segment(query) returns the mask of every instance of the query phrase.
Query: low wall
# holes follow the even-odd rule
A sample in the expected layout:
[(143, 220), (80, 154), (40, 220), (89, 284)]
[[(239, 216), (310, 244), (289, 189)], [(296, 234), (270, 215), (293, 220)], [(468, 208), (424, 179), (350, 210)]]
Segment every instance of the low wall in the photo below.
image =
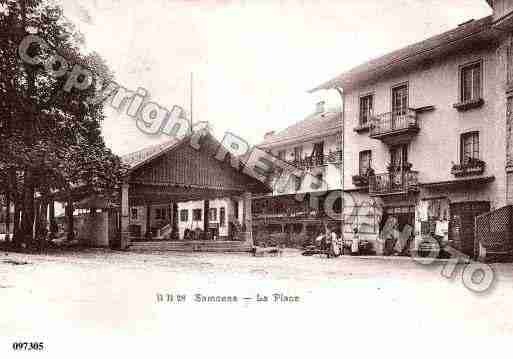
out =
[(75, 224), (78, 234), (78, 238), (81, 243), (85, 245), (97, 247), (109, 247), (109, 236), (108, 232), (109, 224), (109, 217), (107, 212), (101, 212), (103, 213), (86, 214), (77, 216)]

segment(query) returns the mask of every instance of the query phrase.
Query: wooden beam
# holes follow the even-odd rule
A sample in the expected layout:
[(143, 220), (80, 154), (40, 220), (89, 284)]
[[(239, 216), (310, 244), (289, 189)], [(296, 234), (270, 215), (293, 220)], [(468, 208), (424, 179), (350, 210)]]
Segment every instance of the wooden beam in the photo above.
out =
[(145, 235), (146, 239), (150, 239), (152, 238), (151, 225), (151, 204), (148, 202), (146, 205), (146, 231)]
[(206, 236), (209, 230), (209, 217), (210, 203), (208, 199), (206, 200), (204, 200), (204, 222), (204, 226), (203, 231), (204, 229), (204, 233)]
[(120, 248), (124, 249), (128, 247), (130, 243), (129, 220), (129, 190), (130, 186), (127, 182), (121, 186), (121, 232), (120, 239), (121, 237)]

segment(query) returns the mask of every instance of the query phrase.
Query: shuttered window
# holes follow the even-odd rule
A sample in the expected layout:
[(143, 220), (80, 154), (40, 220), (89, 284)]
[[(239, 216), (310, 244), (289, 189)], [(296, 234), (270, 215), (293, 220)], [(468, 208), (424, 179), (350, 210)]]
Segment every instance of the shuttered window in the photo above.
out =
[(467, 102), (481, 99), (481, 88), (482, 76), (481, 61), (473, 64), (461, 68), (461, 85), (460, 83), (461, 91), (461, 102)]
[(360, 108), (359, 121), (360, 125), (365, 125), (369, 123), (373, 112), (373, 95), (368, 95), (360, 98)]

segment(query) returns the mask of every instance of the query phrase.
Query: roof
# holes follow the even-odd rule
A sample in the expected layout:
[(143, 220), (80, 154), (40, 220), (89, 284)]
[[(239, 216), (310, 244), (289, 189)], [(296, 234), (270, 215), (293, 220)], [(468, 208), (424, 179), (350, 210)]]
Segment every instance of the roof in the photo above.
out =
[[(143, 169), (149, 164), (160, 158), (165, 154), (180, 150), (183, 146), (191, 147), (189, 142), (196, 133), (192, 133), (180, 139), (172, 139), (157, 145), (150, 146), (121, 157), (122, 162), (129, 165), (129, 171), (127, 179), (134, 174), (140, 173), (139, 169)], [(202, 130), (201, 135), (201, 149), (208, 148), (209, 154), (212, 160), (217, 162), (213, 155), (217, 153), (222, 145), (208, 130)], [(252, 171), (244, 171), (245, 166), (245, 162), (238, 158), (239, 169), (235, 171), (241, 176), (251, 180), (246, 185), (261, 189), (264, 192), (271, 191), (267, 184), (261, 182)], [(188, 175), (198, 174), (198, 168), (193, 166), (188, 166), (187, 163), (184, 167), (184, 172), (193, 171)], [(175, 165), (180, 167), (179, 163), (187, 162), (187, 158), (180, 158)], [(229, 165), (225, 171), (232, 171), (235, 169)], [(169, 167), (169, 164), (164, 165)], [(169, 171), (164, 171), (168, 174)], [(176, 171), (170, 171), (174, 173)], [(226, 176), (232, 178), (228, 175)]]
[(487, 30), (491, 29), (492, 21), (492, 15), (481, 19), (467, 22), (453, 29), (425, 40), (408, 46), (362, 64), (324, 83), (309, 91), (312, 92), (323, 89), (331, 89), (335, 87), (349, 88), (365, 82), (370, 81), (387, 72), (399, 68), (406, 63), (418, 60), (426, 60), (422, 56), (432, 56), (436, 53), (449, 50), (457, 43), (470, 38)]
[(87, 209), (91, 208), (102, 209), (114, 208), (117, 207), (116, 201), (114, 196), (110, 196), (103, 194), (94, 193), (89, 196), (82, 199), (73, 205), (75, 209)]
[(257, 146), (260, 147), (272, 147), (306, 140), (339, 132), (342, 128), (342, 123), (339, 112), (326, 112), (322, 113), (315, 113), (310, 115), (303, 120), (292, 125), (283, 130), (276, 133), (270, 136)]
[(172, 139), (165, 142), (155, 145), (150, 146), (134, 152), (121, 156), (121, 161), (126, 164), (131, 168), (137, 167), (141, 164), (149, 160), (155, 156), (157, 156), (164, 151), (176, 145), (179, 141), (175, 139)]

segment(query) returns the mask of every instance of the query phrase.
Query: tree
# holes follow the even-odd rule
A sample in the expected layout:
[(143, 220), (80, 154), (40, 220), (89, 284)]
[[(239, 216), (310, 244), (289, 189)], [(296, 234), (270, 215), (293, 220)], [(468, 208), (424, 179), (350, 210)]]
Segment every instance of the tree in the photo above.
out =
[[(20, 223), (15, 223), (16, 242), (29, 244), (34, 238), (32, 230), (35, 218), (35, 197), (46, 203), (55, 191), (67, 191), (70, 195), (74, 188), (81, 186), (93, 191), (112, 190), (126, 170), (119, 158), (107, 148), (102, 138), (100, 125), (104, 118), (103, 103), (89, 104), (85, 100), (93, 95), (97, 84), (109, 83), (114, 76), (98, 53), (86, 54), (84, 50), (84, 38), (63, 15), (62, 9), (45, 0), (0, 0), (0, 96), (0, 170), (0, 185), (22, 214)], [(18, 55), (18, 46), (27, 34), (36, 34), (50, 44), (49, 48), (34, 45), (27, 51), (46, 61), (57, 53), (65, 58), (71, 66), (75, 64), (89, 68), (97, 75), (92, 86), (85, 90), (72, 89), (69, 93), (63, 89), (69, 75), (54, 77), (43, 64), (32, 65), (22, 61)], [(58, 70), (58, 63), (54, 63), (53, 70)]]

